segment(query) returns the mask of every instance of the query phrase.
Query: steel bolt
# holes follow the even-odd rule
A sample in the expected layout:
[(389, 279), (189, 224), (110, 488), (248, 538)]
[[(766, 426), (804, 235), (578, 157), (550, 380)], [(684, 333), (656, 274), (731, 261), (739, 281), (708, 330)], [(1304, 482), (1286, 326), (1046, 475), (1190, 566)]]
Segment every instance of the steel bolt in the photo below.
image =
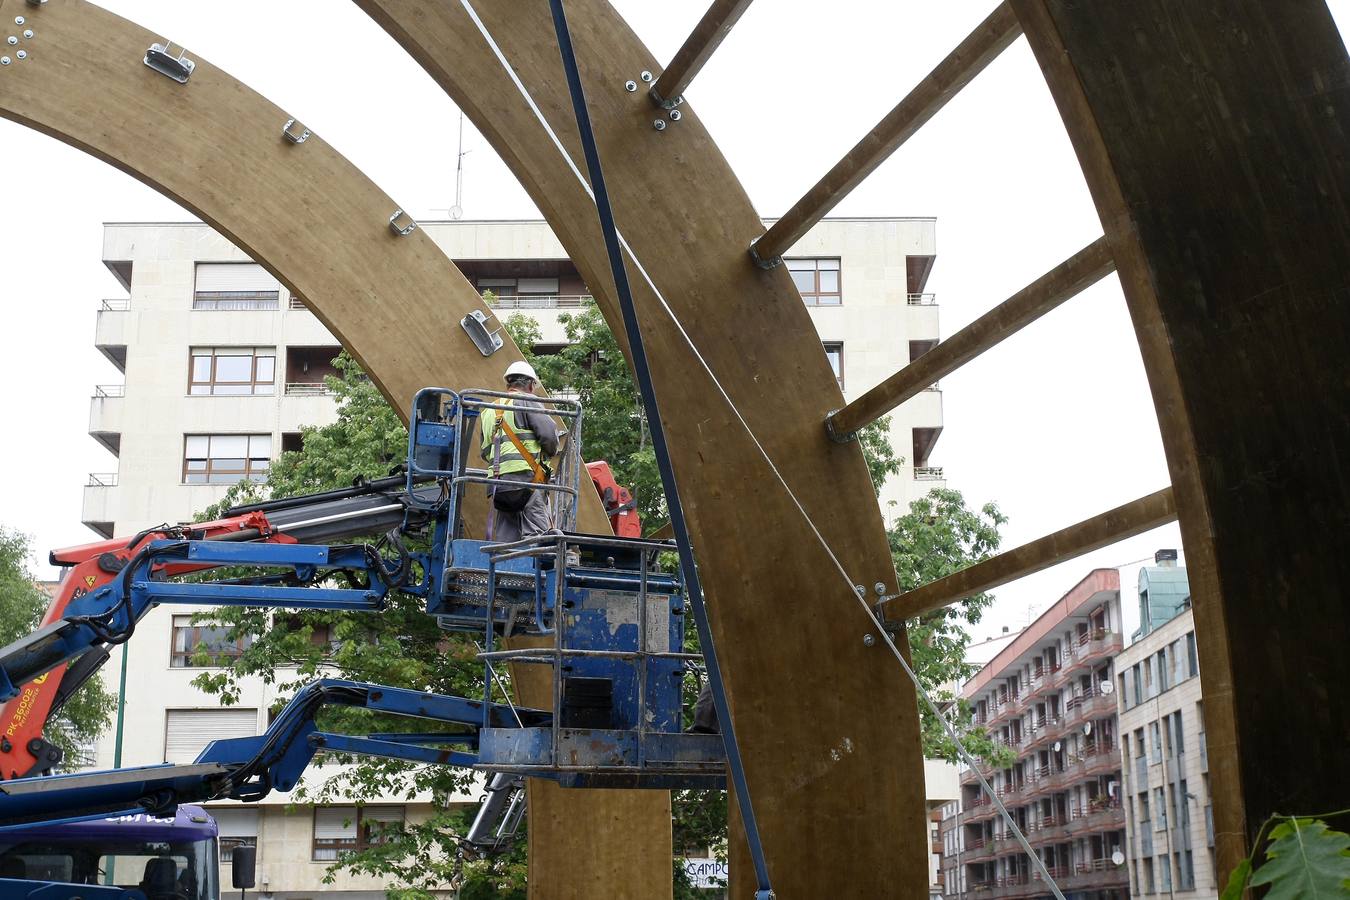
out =
[(17, 44), (19, 39), (15, 35), (11, 35), (6, 38), (8, 44), (12, 46)]
[(653, 127), (658, 131), (664, 131), (667, 126), (666, 120), (657, 118), (653, 122)]
[(669, 114), (670, 121), (678, 121), (682, 118), (682, 114), (680, 110), (676, 109), (672, 109)]
[(624, 86), (626, 91), (631, 92), (635, 92), (637, 89), (637, 83), (632, 80), (626, 81)]
[(22, 60), (27, 58), (27, 51), (23, 50), (18, 50), (17, 55), (18, 59)]
[(9, 56), (0, 57), (0, 66), (7, 66), (11, 64), (11, 60)]
[(865, 596), (866, 590), (864, 586), (860, 584), (854, 586), (855, 593), (860, 597)]
[(649, 83), (653, 81), (653, 76), (651, 72), (645, 70), (640, 73), (641, 80), (645, 83)]
[(870, 647), (875, 644), (875, 640), (874, 636), (870, 633), (866, 633), (863, 637), (863, 642), (865, 646)]
[(26, 21), (23, 16), (17, 16), (15, 19), (15, 24), (20, 26), (24, 25)]
[(23, 37), (26, 39), (32, 39), (34, 36), (34, 32), (30, 29), (26, 29), (23, 33)]
[(874, 589), (877, 595), (885, 595), (885, 586), (883, 582), (878, 582), (874, 584)]

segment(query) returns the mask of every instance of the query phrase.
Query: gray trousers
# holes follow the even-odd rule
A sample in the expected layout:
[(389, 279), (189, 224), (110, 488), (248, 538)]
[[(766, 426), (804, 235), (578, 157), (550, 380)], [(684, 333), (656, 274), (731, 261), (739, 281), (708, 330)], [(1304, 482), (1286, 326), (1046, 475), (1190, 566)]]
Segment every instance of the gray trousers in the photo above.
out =
[[(548, 491), (532, 490), (523, 511), (509, 512), (492, 507), (493, 520), (490, 526), (489, 541), (506, 543), (543, 533), (551, 529), (553, 525), (548, 507)], [(504, 474), (498, 477), (499, 482), (517, 481), (530, 483), (534, 475), (530, 472)], [(494, 486), (491, 490), (508, 489), (506, 485)]]

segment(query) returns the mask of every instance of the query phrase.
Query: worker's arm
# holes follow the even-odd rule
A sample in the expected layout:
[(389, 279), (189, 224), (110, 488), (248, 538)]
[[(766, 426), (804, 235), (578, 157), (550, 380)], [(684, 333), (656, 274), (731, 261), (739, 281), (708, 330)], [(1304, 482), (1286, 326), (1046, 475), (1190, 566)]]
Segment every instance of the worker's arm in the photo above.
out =
[(557, 423), (552, 417), (541, 411), (531, 410), (525, 413), (526, 427), (534, 432), (544, 455), (551, 457), (557, 454), (559, 442), (559, 433)]

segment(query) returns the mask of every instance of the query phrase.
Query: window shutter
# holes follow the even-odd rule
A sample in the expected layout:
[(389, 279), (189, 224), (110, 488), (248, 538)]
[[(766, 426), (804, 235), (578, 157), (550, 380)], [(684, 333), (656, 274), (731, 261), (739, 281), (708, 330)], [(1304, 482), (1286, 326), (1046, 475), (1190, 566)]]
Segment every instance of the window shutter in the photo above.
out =
[(405, 818), (403, 806), (364, 806), (361, 811), (361, 817), (364, 822), (395, 823), (402, 823)]
[(196, 292), (203, 293), (227, 292), (231, 293), (248, 292), (278, 292), (280, 288), (279, 282), (257, 263), (198, 263), (196, 267)]
[(166, 710), (166, 728), (165, 761), (172, 763), (192, 763), (204, 748), (214, 740), (239, 737), (253, 736), (257, 734), (257, 709), (229, 709), (207, 710)]
[(335, 806), (333, 807), (319, 807), (315, 808), (314, 835), (315, 840), (354, 840), (357, 835), (357, 812), (354, 806)]
[(220, 837), (225, 838), (256, 838), (258, 834), (258, 822), (259, 810), (253, 809), (226, 807), (224, 808), (211, 808), (207, 810), (217, 823)]

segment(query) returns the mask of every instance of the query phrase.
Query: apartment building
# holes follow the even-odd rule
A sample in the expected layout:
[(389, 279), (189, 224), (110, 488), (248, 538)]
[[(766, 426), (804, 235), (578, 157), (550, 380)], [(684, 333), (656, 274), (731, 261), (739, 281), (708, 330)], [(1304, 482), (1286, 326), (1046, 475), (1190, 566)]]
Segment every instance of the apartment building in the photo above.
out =
[[(332, 422), (336, 411), (323, 383), (340, 344), (305, 306), (223, 237), (204, 224), (116, 223), (105, 227), (103, 260), (127, 294), (99, 304), (95, 345), (124, 375), (124, 384), (97, 386), (91, 403), (89, 433), (116, 458), (109, 471), (88, 477), (82, 519), (98, 535), (129, 534), (161, 523), (189, 520), (241, 479), (262, 480), (280, 451), (299, 448), (302, 427)], [(787, 263), (848, 399), (856, 396), (938, 343), (938, 307), (925, 288), (936, 250), (932, 219), (831, 219), (818, 224), (788, 256)], [(223, 709), (191, 685), (199, 649), (221, 664), (240, 652), (221, 631), (192, 623), (193, 608), (153, 610), (138, 626), (125, 667), (126, 709), (120, 749), (121, 766), (189, 760), (212, 739), (255, 734), (265, 727), (277, 690), (259, 679), (246, 681), (238, 704)], [(289, 806), (287, 797), (277, 794), (256, 808), (217, 808), (227, 843), (259, 842), (260, 887), (264, 898), (300, 898), (321, 891), (349, 900), (383, 897), (383, 886), (372, 878), (344, 875), (332, 886), (321, 883), (326, 867), (342, 849), (359, 845), (377, 831), (369, 823), (428, 815), (427, 799), (384, 798), (360, 809)], [(589, 290), (545, 222), (429, 222), (421, 225), (480, 291), (494, 296), (492, 313), (501, 318), (520, 310), (541, 324), (540, 353), (561, 347), (566, 340), (560, 316), (581, 306)], [(928, 459), (942, 427), (941, 394), (935, 384), (892, 416), (891, 441), (906, 461), (903, 473), (883, 487), (882, 507), (891, 516), (905, 512), (910, 500), (945, 482)], [(96, 748), (97, 766), (112, 766), (118, 751), (111, 733)], [(122, 659), (118, 650), (104, 672), (115, 691)]]
[(1221, 880), (1215, 870), (1213, 818), (1203, 714), (1203, 697), (1186, 569), (1176, 564), (1177, 552), (1165, 549), (1157, 554), (1156, 565), (1140, 569), (1138, 586), (1141, 626), (1130, 645), (1116, 659), (1128, 839), (1129, 875), (1135, 897), (1217, 898)]
[(1053, 896), (994, 804), (997, 795), (1063, 894), (1079, 900), (1117, 900), (1128, 895), (1125, 861), (1125, 817), (1121, 807), (1121, 768), (1113, 660), (1123, 642), (1118, 572), (1099, 568), (1091, 572), (1016, 637), (968, 682), (961, 693), (973, 706), (976, 722), (988, 728), (996, 741), (1017, 755), (1008, 768), (980, 770), (994, 792), (986, 792), (973, 769), (962, 772), (960, 800), (944, 807), (942, 825), (944, 898), (1046, 898)]

